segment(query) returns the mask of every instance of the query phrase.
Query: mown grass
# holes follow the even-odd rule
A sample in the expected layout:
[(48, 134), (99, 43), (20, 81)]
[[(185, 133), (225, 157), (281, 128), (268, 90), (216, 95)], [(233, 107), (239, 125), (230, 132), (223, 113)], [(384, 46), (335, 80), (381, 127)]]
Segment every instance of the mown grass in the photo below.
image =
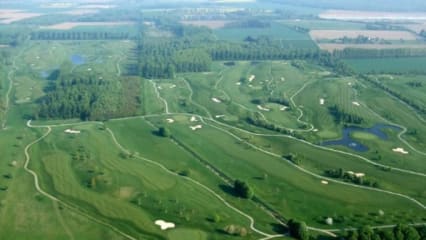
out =
[[(91, 214), (123, 228), (135, 235), (150, 239), (165, 238), (166, 232), (161, 232), (158, 227), (153, 224), (156, 219), (163, 219), (174, 222), (178, 226), (183, 226), (204, 230), (212, 235), (222, 235), (215, 230), (222, 228), (224, 223), (213, 223), (209, 220), (218, 208), (224, 222), (231, 221), (247, 226), (247, 219), (227, 208), (216, 198), (206, 191), (181, 177), (169, 174), (159, 167), (123, 153), (115, 146), (108, 133), (95, 125), (75, 127), (83, 132), (78, 136), (70, 136), (64, 133), (62, 128), (57, 129), (47, 139), (33, 148), (31, 153), (34, 160), (30, 167), (34, 169), (41, 174), (42, 187), (66, 201), (77, 204)], [(107, 150), (95, 146), (109, 146)], [(209, 205), (204, 204), (209, 201)]]
[[(337, 215), (342, 216), (360, 213), (376, 212), (385, 207), (389, 213), (393, 211), (391, 206), (397, 202), (406, 202), (402, 198), (386, 197), (389, 203), (375, 203), (375, 199), (380, 193), (353, 188), (333, 183), (325, 186), (320, 183), (320, 179), (306, 175), (298, 171), (283, 159), (272, 157), (254, 150), (244, 144), (217, 130), (206, 125), (200, 130), (192, 131), (187, 123), (180, 122), (169, 126), (174, 137), (185, 143), (194, 151), (229, 176), (248, 181), (254, 188), (257, 196), (285, 216), (305, 219), (311, 224), (318, 225), (322, 217), (329, 215)], [(400, 211), (412, 212), (416, 208), (413, 204), (405, 210), (399, 209), (393, 213)], [(358, 224), (363, 220), (359, 219), (355, 221), (345, 222), (345, 224)], [(316, 208), (306, 208), (314, 204)], [(267, 179), (261, 179), (266, 173)], [(349, 205), (356, 206), (356, 210)], [(348, 206), (347, 202), (351, 202)]]

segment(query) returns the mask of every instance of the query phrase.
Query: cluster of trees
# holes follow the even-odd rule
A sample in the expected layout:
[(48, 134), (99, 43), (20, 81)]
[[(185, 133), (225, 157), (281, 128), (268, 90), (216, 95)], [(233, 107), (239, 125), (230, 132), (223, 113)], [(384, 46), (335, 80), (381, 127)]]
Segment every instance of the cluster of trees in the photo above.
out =
[(278, 132), (284, 134), (290, 134), (291, 132), (286, 129), (269, 122), (264, 119), (260, 117), (256, 114), (257, 115), (251, 115), (246, 118), (247, 123), (248, 123), (255, 126), (267, 129), (273, 131)]
[(373, 230), (371, 227), (365, 226), (357, 230), (348, 231), (344, 237), (347, 240), (418, 240), (426, 238), (426, 227), (424, 226), (420, 228), (416, 229), (415, 227), (401, 224), (397, 224), (393, 229), (389, 230)]
[(31, 40), (122, 40), (131, 38), (129, 32), (107, 32), (101, 31), (103, 32), (93, 31), (39, 31), (31, 33)]
[(423, 83), (419, 81), (411, 81), (407, 83), (407, 85), (414, 88), (418, 88), (423, 86)]
[(208, 52), (202, 48), (196, 46), (198, 45), (186, 39), (178, 40), (180, 39), (160, 41), (153, 41), (148, 39), (139, 42), (138, 51), (138, 64), (140, 74), (144, 77), (149, 78), (173, 78), (176, 72), (200, 72), (209, 71), (211, 66), (212, 60)]
[(245, 182), (237, 179), (237, 180), (234, 181), (234, 187), (233, 189), (235, 194), (241, 198), (250, 199), (253, 197), (254, 193), (253, 189)]
[(344, 123), (345, 124), (362, 124), (364, 121), (365, 120), (361, 117), (354, 114), (348, 113), (346, 112), (338, 106), (336, 105), (332, 105), (334, 106), (329, 106), (328, 109), (329, 112), (333, 117), (336, 124)]
[(138, 112), (141, 103), (140, 94), (140, 79), (133, 77), (124, 77), (117, 81), (107, 80), (97, 77), (100, 75), (94, 74), (81, 75), (75, 74), (67, 74), (67, 68), (63, 67), (59, 72), (57, 79), (51, 81), (49, 86), (46, 90), (46, 95), (39, 100), (39, 109), (35, 115), (35, 118), (79, 118), (83, 120), (104, 120), (113, 117), (134, 115)]
[(286, 98), (280, 97), (270, 97), (266, 98), (259, 98), (253, 99), (250, 101), (254, 104), (261, 105), (267, 102), (272, 103), (274, 103), (282, 105), (288, 107), (290, 107), (290, 103), (289, 102)]
[(376, 80), (369, 76), (368, 76), (363, 75), (359, 77), (371, 83), (377, 87), (381, 89), (405, 103), (417, 111), (422, 114), (426, 114), (426, 107), (417, 104), (416, 102), (409, 98), (405, 95), (398, 92), (388, 87), (381, 82)]
[(342, 179), (343, 181), (350, 182), (356, 184), (361, 185), (378, 188), (380, 186), (378, 182), (369, 179), (364, 176), (357, 176), (356, 174), (345, 171), (341, 168), (337, 169), (332, 169), (326, 170), (324, 171), (324, 175), (328, 177)]

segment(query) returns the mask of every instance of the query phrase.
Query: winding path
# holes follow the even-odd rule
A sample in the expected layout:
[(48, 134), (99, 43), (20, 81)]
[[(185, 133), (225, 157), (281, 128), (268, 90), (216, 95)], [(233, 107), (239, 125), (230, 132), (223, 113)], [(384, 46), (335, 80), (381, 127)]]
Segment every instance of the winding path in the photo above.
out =
[[(29, 150), (32, 146), (41, 141), (48, 136), (51, 132), (52, 128), (50, 125), (42, 126), (35, 126), (31, 125), (31, 119), (27, 123), (27, 127), (32, 128), (47, 128), (47, 131), (43, 135), (27, 145), (24, 150), (25, 157), (24, 170), (33, 176), (35, 189), (41, 194), (46, 197), (55, 202), (59, 203), (68, 208), (77, 212), (81, 215), (87, 218), (112, 230), (126, 238), (132, 240), (137, 240), (137, 239), (123, 232), (117, 228), (112, 225), (108, 223), (98, 219), (81, 211), (79, 208), (65, 202), (50, 194), (46, 192), (40, 187), (38, 174), (32, 170), (28, 166), (31, 159), (29, 154)], [(54, 127), (64, 126), (68, 126), (70, 124), (59, 124)]]

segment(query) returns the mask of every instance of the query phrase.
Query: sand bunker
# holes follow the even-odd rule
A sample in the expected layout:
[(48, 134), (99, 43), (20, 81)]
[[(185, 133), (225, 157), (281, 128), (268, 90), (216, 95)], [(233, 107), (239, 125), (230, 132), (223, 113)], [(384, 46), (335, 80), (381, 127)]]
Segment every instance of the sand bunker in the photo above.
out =
[(174, 84), (172, 85), (168, 88), (172, 89), (176, 87), (176, 85)]
[(399, 148), (401, 147), (392, 149), (393, 151), (394, 152), (404, 154), (408, 154), (408, 151), (405, 151), (404, 148)]
[(163, 220), (156, 220), (155, 223), (156, 225), (160, 226), (161, 230), (166, 230), (170, 228), (172, 229), (175, 228), (175, 224), (171, 222), (167, 222)]
[(352, 176), (354, 176), (358, 178), (364, 177), (365, 175), (365, 173), (356, 173), (352, 171), (347, 171), (346, 173)]
[(320, 105), (324, 105), (325, 101), (322, 97), (320, 100)]
[(257, 105), (257, 107), (259, 110), (266, 111), (270, 111), (270, 109), (262, 107), (261, 105)]
[(194, 131), (198, 129), (201, 129), (202, 127), (202, 125), (198, 125), (194, 126), (190, 126), (190, 128)]
[(255, 75), (251, 75), (248, 80), (250, 82), (251, 82), (255, 79)]
[(169, 123), (173, 123), (174, 121), (174, 119), (170, 118), (169, 118), (165, 120)]
[(239, 85), (237, 86), (241, 85), (241, 82), (237, 82), (236, 85)]
[(194, 116), (192, 116), (190, 120), (191, 122), (195, 122), (198, 121), (196, 117)]
[(212, 98), (212, 102), (213, 101), (216, 103), (221, 103), (221, 100), (220, 100), (216, 98)]
[(285, 81), (285, 78), (283, 77), (281, 77), (281, 81)]
[(67, 133), (72, 134), (78, 134), (82, 133), (78, 130), (67, 129), (63, 132)]
[(316, 129), (311, 130), (314, 132), (318, 132), (319, 130), (315, 128)]
[(280, 111), (284, 111), (288, 109), (290, 107), (284, 106), (283, 105), (280, 109)]
[(352, 102), (352, 104), (356, 106), (360, 106), (360, 103), (356, 102), (357, 101)]
[(225, 115), (216, 115), (215, 118), (221, 118), (225, 117)]
[(322, 180), (321, 183), (327, 185), (328, 183), (328, 181)]

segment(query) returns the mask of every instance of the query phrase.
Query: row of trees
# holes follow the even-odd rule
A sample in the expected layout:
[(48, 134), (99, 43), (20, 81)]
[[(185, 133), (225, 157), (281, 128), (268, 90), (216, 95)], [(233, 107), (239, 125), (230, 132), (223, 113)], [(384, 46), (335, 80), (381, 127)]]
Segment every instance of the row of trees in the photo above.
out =
[(408, 57), (422, 57), (426, 56), (426, 49), (402, 48), (377, 49), (368, 49), (350, 48), (346, 48), (342, 50), (334, 50), (332, 55), (337, 58), (387, 58)]
[(81, 31), (38, 31), (31, 33), (31, 40), (122, 40), (131, 38), (129, 32), (115, 32)]

